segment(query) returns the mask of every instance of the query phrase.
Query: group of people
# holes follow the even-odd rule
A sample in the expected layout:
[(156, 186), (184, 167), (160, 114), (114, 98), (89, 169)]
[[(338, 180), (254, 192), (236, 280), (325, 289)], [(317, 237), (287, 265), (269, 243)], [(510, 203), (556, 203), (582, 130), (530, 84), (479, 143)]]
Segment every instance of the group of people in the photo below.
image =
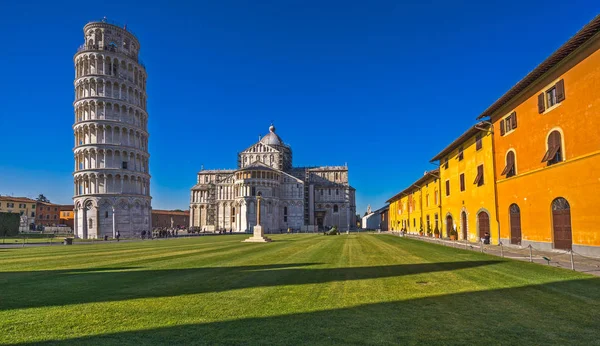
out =
[(177, 237), (178, 235), (179, 230), (178, 229), (158, 228), (156, 229), (155, 229), (153, 233), (149, 234), (149, 236), (160, 238), (166, 238)]

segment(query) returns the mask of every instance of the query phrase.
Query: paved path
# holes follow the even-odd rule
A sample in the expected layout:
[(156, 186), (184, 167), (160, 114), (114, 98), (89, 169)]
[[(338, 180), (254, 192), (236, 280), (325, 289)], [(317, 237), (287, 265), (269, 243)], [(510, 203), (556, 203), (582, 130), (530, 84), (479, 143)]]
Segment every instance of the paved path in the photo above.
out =
[[(473, 243), (462, 241), (454, 241), (447, 239), (441, 239), (415, 235), (406, 234), (405, 236), (410, 238), (437, 244), (458, 248), (481, 252), (483, 245), (483, 252), (489, 254), (507, 258), (525, 261), (530, 261), (530, 254), (531, 256), (531, 261), (536, 263), (558, 267), (571, 270), (571, 256), (570, 252), (557, 250), (553, 251), (544, 251), (531, 248), (531, 254), (530, 253), (530, 248), (510, 245), (484, 245), (480, 243)], [(573, 253), (574, 270), (585, 273), (600, 276), (600, 258), (585, 256)], [(386, 232), (390, 234), (398, 235), (398, 233)], [(544, 257), (550, 259), (549, 263)]]

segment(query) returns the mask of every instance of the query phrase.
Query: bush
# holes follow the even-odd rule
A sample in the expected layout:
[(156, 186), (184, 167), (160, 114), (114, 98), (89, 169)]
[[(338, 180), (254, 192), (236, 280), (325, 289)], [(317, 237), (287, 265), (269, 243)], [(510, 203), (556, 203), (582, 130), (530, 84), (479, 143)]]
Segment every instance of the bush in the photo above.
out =
[(336, 226), (332, 227), (327, 233), (327, 235), (337, 235), (339, 233)]

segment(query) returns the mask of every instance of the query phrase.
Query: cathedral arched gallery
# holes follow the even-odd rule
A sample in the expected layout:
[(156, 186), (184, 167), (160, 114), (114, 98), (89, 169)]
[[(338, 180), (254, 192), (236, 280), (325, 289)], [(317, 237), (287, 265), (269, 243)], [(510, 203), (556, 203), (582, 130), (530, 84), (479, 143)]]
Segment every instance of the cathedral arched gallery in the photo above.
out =
[(260, 193), (263, 199), (261, 206), (261, 223), (264, 230), (268, 233), (291, 230), (298, 231), (316, 231), (335, 226), (342, 231), (356, 226), (355, 189), (349, 185), (348, 166), (294, 167), (292, 163), (292, 149), (276, 133), (275, 127), (271, 125), (268, 133), (255, 143), (238, 154), (237, 169), (216, 170), (204, 169), (198, 172), (196, 184), (191, 188), (190, 219), (190, 227), (200, 231), (231, 230), (235, 232), (251, 231), (256, 222), (256, 196)]

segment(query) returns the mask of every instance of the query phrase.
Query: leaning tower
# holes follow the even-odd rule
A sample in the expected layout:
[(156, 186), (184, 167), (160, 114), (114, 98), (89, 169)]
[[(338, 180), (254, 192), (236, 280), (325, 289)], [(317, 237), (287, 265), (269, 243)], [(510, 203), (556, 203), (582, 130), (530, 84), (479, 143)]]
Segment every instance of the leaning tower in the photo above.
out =
[(75, 236), (82, 238), (93, 238), (114, 237), (118, 231), (122, 237), (133, 237), (151, 229), (151, 205), (147, 122), (146, 69), (138, 57), (140, 45), (136, 38), (128, 29), (103, 21), (91, 22), (84, 26), (84, 43), (74, 56), (75, 70), (75, 122), (73, 127), (75, 137), (74, 156), (75, 162), (74, 175)]

